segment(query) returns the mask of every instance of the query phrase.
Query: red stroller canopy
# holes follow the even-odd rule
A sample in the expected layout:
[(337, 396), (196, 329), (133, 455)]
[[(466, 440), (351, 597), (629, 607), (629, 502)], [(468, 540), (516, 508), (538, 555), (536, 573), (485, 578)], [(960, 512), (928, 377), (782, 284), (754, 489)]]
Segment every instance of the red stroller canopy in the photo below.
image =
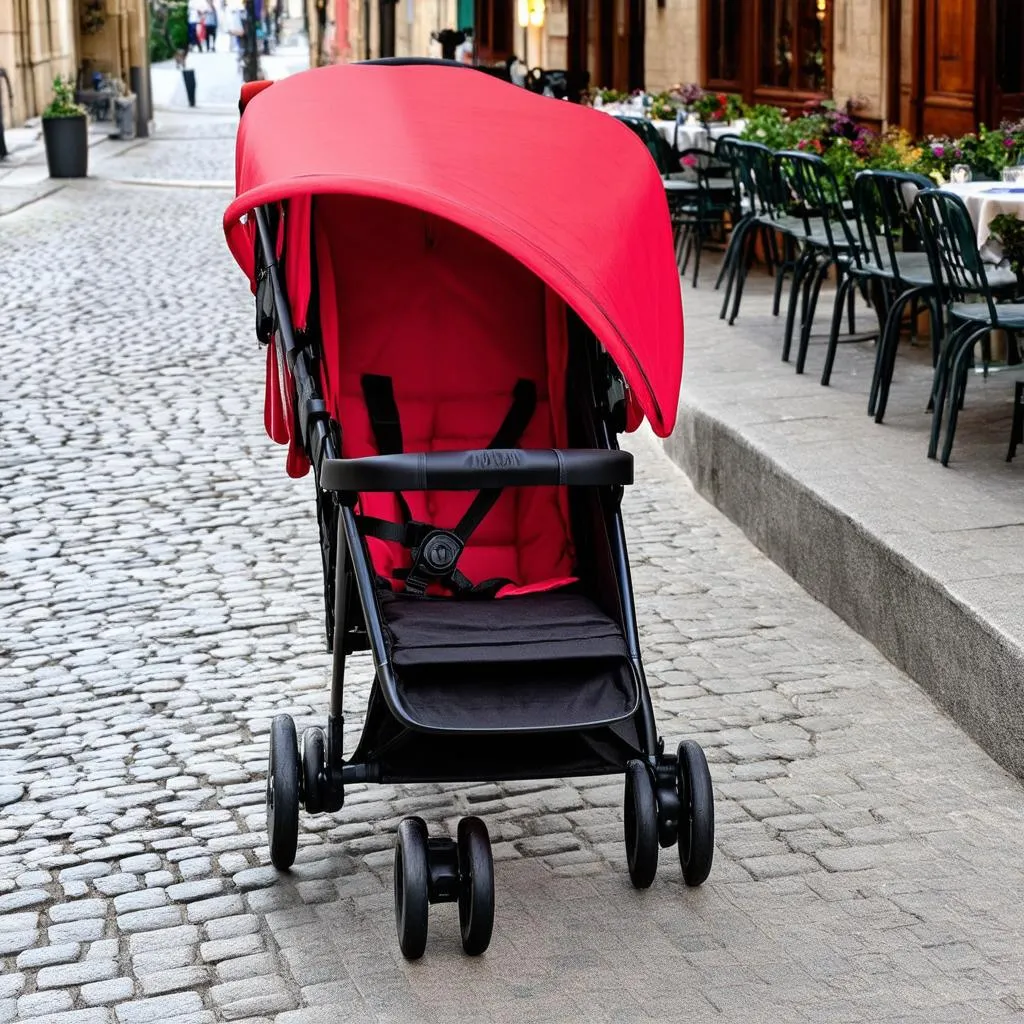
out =
[[(350, 64), (315, 69), (280, 81), (251, 98), (240, 124), (236, 152), (236, 197), (224, 215), (225, 231), (233, 254), (254, 285), (253, 222), (242, 217), (260, 205), (318, 195), (341, 194), (387, 200), (450, 220), (499, 246), (558, 293), (588, 325), (621, 370), (637, 402), (658, 434), (666, 436), (674, 426), (682, 370), (683, 330), (681, 295), (664, 187), (654, 162), (640, 140), (627, 128), (601, 112), (543, 97), (467, 69), (423, 65), (385, 66)], [(381, 302), (394, 301), (387, 279), (380, 281)]]

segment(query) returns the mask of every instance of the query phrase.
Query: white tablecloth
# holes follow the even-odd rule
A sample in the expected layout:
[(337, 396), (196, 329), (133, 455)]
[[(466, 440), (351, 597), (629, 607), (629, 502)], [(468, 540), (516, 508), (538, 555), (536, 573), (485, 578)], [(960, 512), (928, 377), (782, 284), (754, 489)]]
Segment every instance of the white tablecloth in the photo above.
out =
[(1002, 258), (1001, 246), (990, 237), (990, 224), (996, 216), (1006, 213), (1024, 219), (1024, 186), (1005, 184), (998, 182), (972, 182), (942, 185), (942, 190), (957, 195), (964, 201), (976, 230), (977, 243), (983, 259), (997, 264)]
[(711, 150), (718, 139), (727, 135), (740, 135), (745, 123), (739, 121), (733, 124), (715, 124), (710, 126), (710, 130), (704, 128), (701, 124), (684, 122), (678, 124), (678, 130), (676, 121), (666, 120), (651, 120), (659, 132), (670, 144), (677, 143), (680, 150), (693, 148)]

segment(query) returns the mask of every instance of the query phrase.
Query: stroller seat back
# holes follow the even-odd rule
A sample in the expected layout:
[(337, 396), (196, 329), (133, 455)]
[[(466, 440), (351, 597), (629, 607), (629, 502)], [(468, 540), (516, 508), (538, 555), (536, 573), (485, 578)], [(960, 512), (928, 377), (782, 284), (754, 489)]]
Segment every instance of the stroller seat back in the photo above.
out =
[[(318, 202), (316, 237), (321, 329), (324, 337), (323, 387), (332, 414), (341, 425), (344, 457), (500, 447), (567, 448), (565, 385), (567, 353), (564, 307), (539, 279), (498, 248), (455, 224), (397, 204), (326, 196)], [(499, 595), (556, 587), (572, 581), (573, 553), (565, 488), (509, 489), (478, 501), (472, 491), (361, 494), (359, 508), (366, 521), (400, 525), (409, 520), (449, 529), (483, 512), (458, 561), (458, 570), (471, 585), (505, 580)], [(412, 563), (411, 551), (382, 528), (367, 541), (376, 572), (401, 590)]]

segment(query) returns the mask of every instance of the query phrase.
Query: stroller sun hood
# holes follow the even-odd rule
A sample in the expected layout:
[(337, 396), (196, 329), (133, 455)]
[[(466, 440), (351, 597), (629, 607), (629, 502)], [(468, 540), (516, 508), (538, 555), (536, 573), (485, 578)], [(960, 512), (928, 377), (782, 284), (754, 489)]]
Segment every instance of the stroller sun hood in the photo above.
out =
[[(236, 198), (224, 215), (225, 230), (232, 253), (255, 287), (255, 225), (248, 213), (260, 206), (316, 196), (364, 197), (401, 204), (454, 222), (500, 247), (547, 284), (583, 319), (622, 371), (633, 400), (660, 436), (674, 427), (682, 367), (683, 328), (680, 290), (663, 183), (645, 148), (627, 128), (599, 112), (540, 97), (485, 76), (443, 67), (337, 65), (295, 75), (264, 89), (248, 103), (240, 125), (236, 153)], [(301, 296), (302, 289), (289, 280), (288, 291)], [(529, 152), (532, 164), (524, 164), (518, 154)], [(381, 298), (386, 302), (387, 282), (381, 281)]]

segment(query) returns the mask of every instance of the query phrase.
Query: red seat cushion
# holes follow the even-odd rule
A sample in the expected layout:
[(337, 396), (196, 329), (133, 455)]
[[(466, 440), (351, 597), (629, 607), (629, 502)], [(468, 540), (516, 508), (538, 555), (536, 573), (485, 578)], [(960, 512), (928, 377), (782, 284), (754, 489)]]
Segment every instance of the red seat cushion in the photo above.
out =
[[(486, 448), (511, 407), (514, 386), (521, 377), (532, 381), (537, 389), (537, 407), (518, 445), (525, 448), (563, 447), (567, 444), (564, 401), (566, 348), (564, 305), (535, 277), (496, 247), (459, 227), (394, 204), (334, 197), (317, 200), (317, 259), (321, 276), (320, 308), (325, 347), (324, 387), (331, 413), (343, 424), (342, 450), (345, 458), (378, 454), (360, 383), (365, 373), (391, 377), (406, 452)], [(507, 489), (471, 537), (458, 567), (474, 583), (504, 577), (530, 589), (563, 583), (571, 577), (573, 558), (566, 493), (558, 488)], [(441, 527), (454, 528), (477, 492), (406, 492), (412, 518)], [(411, 565), (407, 549), (371, 538), (368, 544), (377, 573), (393, 579), (395, 570)], [(362, 513), (401, 522), (400, 506), (392, 494), (364, 494), (359, 498)]]

